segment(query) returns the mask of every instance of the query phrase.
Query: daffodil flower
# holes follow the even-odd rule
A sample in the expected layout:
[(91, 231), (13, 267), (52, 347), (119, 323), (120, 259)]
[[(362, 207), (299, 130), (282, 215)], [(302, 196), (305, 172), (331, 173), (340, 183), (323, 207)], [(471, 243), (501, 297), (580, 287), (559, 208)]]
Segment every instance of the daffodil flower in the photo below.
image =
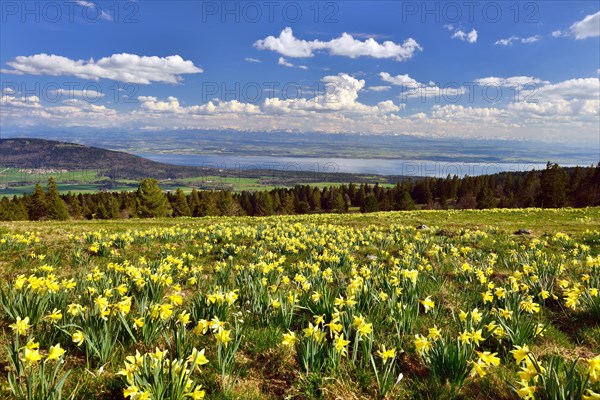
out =
[(50, 347), (48, 354), (46, 358), (46, 361), (56, 361), (65, 354), (65, 350), (61, 348), (60, 343)]
[(73, 333), (72, 337), (72, 341), (79, 346), (84, 343), (84, 336), (83, 332), (79, 331), (77, 331)]
[(9, 326), (13, 331), (14, 332), (20, 335), (26, 335), (28, 330), (31, 326), (29, 323), (30, 320), (28, 316), (23, 319), (17, 317), (16, 321), (14, 324), (10, 324)]

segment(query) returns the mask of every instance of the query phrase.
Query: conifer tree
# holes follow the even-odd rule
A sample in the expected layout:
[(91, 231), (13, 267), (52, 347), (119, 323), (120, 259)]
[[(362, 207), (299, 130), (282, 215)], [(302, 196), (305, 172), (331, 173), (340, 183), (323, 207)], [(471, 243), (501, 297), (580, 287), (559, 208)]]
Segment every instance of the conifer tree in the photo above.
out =
[(364, 201), (364, 205), (365, 206), (361, 207), (361, 212), (366, 213), (379, 211), (379, 205), (377, 199), (373, 194), (368, 194), (370, 195), (367, 195)]
[(77, 219), (82, 217), (83, 213), (83, 209), (79, 201), (79, 197), (73, 194), (69, 196), (69, 202), (70, 214), (73, 218)]
[(490, 187), (486, 185), (482, 187), (477, 197), (477, 208), (482, 209), (488, 209), (496, 207), (498, 203)]
[(567, 198), (567, 183), (568, 177), (565, 171), (556, 164), (552, 164), (548, 161), (546, 170), (542, 174), (540, 181), (541, 190), (540, 193), (539, 206), (547, 208), (556, 208), (566, 206)]
[(36, 183), (35, 187), (34, 192), (29, 199), (28, 206), (28, 213), (30, 220), (39, 220), (43, 219), (47, 217), (47, 198), (46, 194), (40, 185)]
[(409, 192), (405, 190), (400, 193), (396, 200), (396, 205), (395, 205), (397, 210), (413, 210), (415, 206), (414, 202)]
[(174, 217), (186, 216), (190, 216), (191, 214), (190, 208), (188, 202), (184, 193), (182, 190), (178, 188), (175, 193), (175, 198), (172, 204), (173, 212)]
[(255, 215), (260, 216), (266, 216), (273, 215), (274, 211), (273, 208), (273, 204), (271, 196), (266, 192), (261, 192), (256, 194)]
[(198, 216), (214, 216), (219, 215), (219, 210), (217, 209), (214, 192), (201, 191), (199, 194), (200, 204), (198, 210)]
[(69, 215), (65, 202), (61, 199), (59, 194), (57, 185), (53, 177), (50, 177), (48, 181), (47, 188), (47, 215), (48, 219), (53, 220), (64, 220), (68, 219)]
[(235, 215), (232, 209), (233, 201), (233, 196), (231, 191), (220, 191), (215, 193), (216, 197), (215, 202), (216, 208), (218, 215)]
[(190, 211), (190, 215), (194, 217), (199, 217), (200, 199), (197, 189), (193, 189), (189, 197), (188, 202), (189, 207)]
[(139, 217), (144, 218), (164, 217), (167, 213), (167, 199), (160, 187), (156, 179), (146, 178), (140, 182), (138, 189), (136, 193), (137, 213)]

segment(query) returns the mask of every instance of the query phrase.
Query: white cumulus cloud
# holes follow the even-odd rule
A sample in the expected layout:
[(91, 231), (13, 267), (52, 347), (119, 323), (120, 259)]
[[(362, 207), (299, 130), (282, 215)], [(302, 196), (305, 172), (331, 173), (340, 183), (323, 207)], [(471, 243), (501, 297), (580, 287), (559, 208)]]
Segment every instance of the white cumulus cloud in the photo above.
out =
[(514, 35), (510, 37), (505, 39), (500, 39), (498, 40), (494, 43), (495, 45), (510, 46), (514, 43), (530, 44), (538, 41), (542, 38), (541, 37), (540, 35), (536, 35), (522, 38)]
[(478, 32), (474, 29), (467, 33), (464, 31), (459, 29), (455, 31), (451, 37), (451, 38), (456, 39), (470, 43), (476, 43), (478, 38)]
[(86, 99), (95, 99), (106, 96), (101, 92), (97, 91), (93, 89), (58, 89), (52, 91), (52, 94), (59, 96), (65, 96), (69, 98), (79, 97)]
[(278, 37), (270, 36), (264, 39), (259, 40), (254, 43), (254, 47), (261, 50), (269, 50), (274, 51), (284, 56), (293, 58), (312, 57), (316, 51), (324, 50), (331, 55), (343, 56), (352, 58), (365, 57), (380, 58), (378, 59), (389, 58), (399, 61), (403, 61), (412, 58), (415, 52), (422, 50), (421, 46), (412, 38), (408, 38), (401, 44), (390, 41), (378, 42), (374, 38), (369, 38), (363, 41), (354, 38), (351, 34), (343, 33), (340, 37), (325, 41), (316, 40), (310, 41), (299, 39), (295, 37), (291, 28), (287, 26)]
[(367, 88), (367, 90), (371, 91), (380, 92), (389, 91), (387, 90), (391, 89), (391, 86), (372, 86)]
[(79, 78), (92, 80), (107, 79), (129, 83), (148, 84), (153, 82), (172, 83), (179, 83), (182, 79), (180, 75), (202, 73), (202, 69), (195, 66), (192, 61), (185, 60), (179, 55), (164, 57), (151, 56), (151, 57), (125, 53), (117, 54), (97, 60), (73, 60), (66, 57), (42, 53), (31, 56), (19, 56), (7, 63), (14, 70), (3, 70), (3, 73), (58, 76), (75, 76)]
[(283, 57), (279, 57), (278, 61), (278, 65), (279, 65), (292, 68), (298, 68), (303, 70), (307, 70), (309, 68), (308, 67), (304, 65), (300, 65), (296, 66), (295, 64), (291, 63), (288, 61)]
[(392, 76), (386, 72), (381, 72), (379, 75), (383, 81), (399, 86), (403, 86), (418, 87), (422, 85), (419, 82), (409, 76), (408, 74)]
[(302, 113), (335, 111), (344, 113), (367, 114), (385, 114), (399, 111), (401, 109), (390, 100), (381, 102), (374, 106), (366, 105), (358, 101), (358, 92), (362, 90), (365, 86), (365, 81), (357, 79), (345, 73), (340, 73), (339, 75), (331, 76), (325, 76), (322, 80), (325, 84), (325, 92), (312, 98), (287, 99), (271, 98), (265, 99), (263, 107), (265, 112), (276, 113), (289, 113), (296, 112)]
[(194, 115), (227, 114), (251, 114), (260, 112), (260, 108), (255, 105), (238, 101), (239, 100), (209, 102), (201, 105), (186, 106), (182, 106), (177, 98), (172, 96), (167, 97), (166, 101), (162, 101), (152, 96), (139, 96), (138, 99), (141, 103), (141, 107), (146, 110), (154, 112)]
[(288, 67), (294, 67), (294, 65), (293, 64), (286, 61), (284, 57), (279, 57), (278, 61), (278, 65), (280, 65)]
[(570, 33), (576, 38), (574, 39), (580, 40), (592, 37), (596, 37), (600, 36), (600, 11), (592, 15), (587, 15), (584, 19), (573, 24), (570, 28)]
[(445, 87), (439, 87), (435, 82), (423, 83), (419, 82), (407, 74), (402, 75), (392, 76), (386, 72), (381, 72), (379, 75), (383, 81), (390, 83), (394, 85), (403, 87), (403, 91), (399, 97), (405, 101), (410, 98), (420, 98), (423, 100), (439, 100), (440, 98), (449, 99), (456, 99), (467, 92), (467, 89), (462, 86), (453, 83), (448, 85)]
[(484, 86), (492, 86), (515, 87), (520, 87), (532, 85), (538, 85), (543, 84), (548, 82), (544, 81), (538, 78), (526, 76), (514, 76), (506, 78), (498, 77), (490, 77), (475, 79), (474, 81), (477, 85)]

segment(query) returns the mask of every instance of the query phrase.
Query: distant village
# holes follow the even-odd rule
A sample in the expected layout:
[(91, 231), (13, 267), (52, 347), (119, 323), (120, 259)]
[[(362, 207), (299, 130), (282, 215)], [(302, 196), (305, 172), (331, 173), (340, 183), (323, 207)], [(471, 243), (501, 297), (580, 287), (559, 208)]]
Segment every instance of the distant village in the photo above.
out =
[(66, 173), (69, 171), (66, 169), (62, 169), (42, 168), (39, 168), (35, 169), (19, 169), (18, 172), (20, 173), (24, 173), (32, 175), (41, 174), (51, 174), (62, 173)]

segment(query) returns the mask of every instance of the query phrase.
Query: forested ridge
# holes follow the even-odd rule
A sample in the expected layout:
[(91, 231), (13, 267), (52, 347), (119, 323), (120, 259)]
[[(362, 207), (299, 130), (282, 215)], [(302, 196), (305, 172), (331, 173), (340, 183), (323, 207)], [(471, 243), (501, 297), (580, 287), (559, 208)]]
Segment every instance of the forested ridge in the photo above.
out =
[(163, 193), (157, 180), (148, 178), (141, 181), (137, 191), (129, 192), (103, 192), (91, 194), (59, 194), (54, 179), (50, 178), (46, 190), (38, 184), (31, 195), (15, 196), (11, 199), (4, 197), (0, 203), (0, 220), (89, 219), (141, 218), (175, 216), (231, 216), (241, 215), (258, 216), (331, 212), (367, 212), (421, 209), (474, 209), (539, 207), (546, 208), (599, 206), (600, 202), (600, 163), (594, 167), (578, 167), (566, 169), (549, 162), (545, 170), (525, 173), (508, 172), (491, 175), (460, 178), (456, 176), (442, 178), (406, 179), (391, 187), (352, 183), (320, 188), (307, 185), (297, 185), (293, 187), (251, 192), (213, 191), (193, 191), (187, 195), (181, 190)]

